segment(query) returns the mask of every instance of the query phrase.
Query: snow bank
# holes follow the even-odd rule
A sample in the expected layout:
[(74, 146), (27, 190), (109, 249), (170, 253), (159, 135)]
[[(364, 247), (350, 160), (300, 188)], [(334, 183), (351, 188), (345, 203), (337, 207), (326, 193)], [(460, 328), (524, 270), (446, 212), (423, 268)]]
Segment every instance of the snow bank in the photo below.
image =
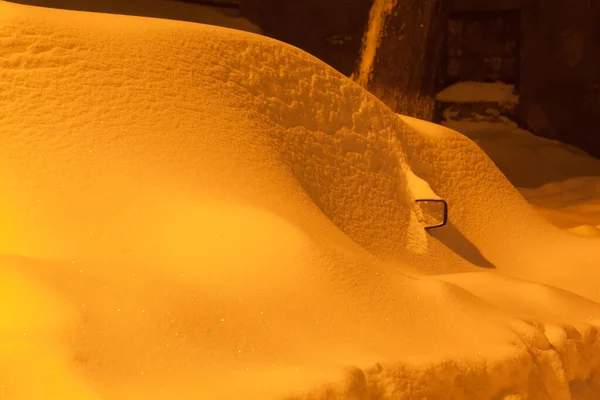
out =
[(518, 103), (519, 97), (514, 92), (514, 85), (507, 84), (500, 82), (489, 83), (485, 82), (466, 81), (456, 83), (446, 88), (435, 96), (437, 100), (444, 103), (475, 103), (480, 102), (506, 104), (514, 104)]
[[(598, 288), (600, 249), (596, 240), (576, 238), (553, 227), (538, 215), (475, 144), (453, 130), (395, 114), (358, 85), (296, 48), (260, 36), (198, 24), (42, 9), (0, 2), (0, 264), (0, 316), (0, 385), (4, 399), (62, 398), (83, 399), (233, 398), (479, 398), (484, 399), (569, 398), (600, 394), (600, 356)], [(450, 202), (450, 224), (428, 235), (418, 222), (414, 189), (425, 187)]]

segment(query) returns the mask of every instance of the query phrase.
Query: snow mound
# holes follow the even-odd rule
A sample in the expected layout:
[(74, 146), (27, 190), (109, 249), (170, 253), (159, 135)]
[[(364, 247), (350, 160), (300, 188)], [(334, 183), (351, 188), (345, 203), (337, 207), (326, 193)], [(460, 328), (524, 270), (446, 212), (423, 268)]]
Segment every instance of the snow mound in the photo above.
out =
[(444, 103), (475, 103), (480, 102), (506, 104), (518, 104), (519, 96), (514, 93), (514, 85), (507, 84), (500, 82), (489, 83), (485, 82), (466, 81), (456, 83), (447, 87), (436, 96), (437, 100)]
[[(600, 393), (599, 276), (600, 247), (597, 240), (576, 238), (559, 230), (540, 218), (477, 145), (452, 129), (397, 115), (353, 82), (296, 48), (256, 35), (199, 24), (43, 9), (0, 2), (0, 308), (0, 394), (7, 399), (62, 398), (78, 399), (311, 398), (472, 398), (491, 399), (592, 397)], [(424, 188), (450, 203), (450, 224), (429, 235), (420, 224), (414, 200)]]

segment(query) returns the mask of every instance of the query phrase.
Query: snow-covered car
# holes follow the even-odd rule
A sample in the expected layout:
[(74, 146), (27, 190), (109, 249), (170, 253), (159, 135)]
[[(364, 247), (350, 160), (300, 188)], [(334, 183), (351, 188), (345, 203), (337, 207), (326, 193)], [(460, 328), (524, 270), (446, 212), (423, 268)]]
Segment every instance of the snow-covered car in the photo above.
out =
[[(359, 85), (297, 48), (254, 34), (193, 23), (38, 8), (0, 1), (0, 398), (5, 399), (310, 399), (492, 399), (593, 398), (600, 393), (599, 272), (600, 247), (597, 240), (576, 238), (541, 219), (475, 143), (451, 129), (395, 114)], [(447, 200), (452, 212), (446, 227), (429, 232), (420, 199)]]

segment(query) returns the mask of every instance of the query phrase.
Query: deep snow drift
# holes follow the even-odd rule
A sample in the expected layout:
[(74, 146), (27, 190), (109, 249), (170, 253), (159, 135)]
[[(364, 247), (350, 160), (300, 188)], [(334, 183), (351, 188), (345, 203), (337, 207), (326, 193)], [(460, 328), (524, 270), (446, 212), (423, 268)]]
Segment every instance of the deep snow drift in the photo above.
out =
[[(0, 2), (0, 339), (0, 397), (8, 399), (62, 398), (67, 399), (197, 399), (333, 398), (584, 399), (600, 394), (599, 279), (600, 241), (579, 238), (559, 230), (538, 215), (474, 142), (447, 128), (396, 115), (360, 87), (302, 51), (257, 35), (190, 23), (42, 9)], [(428, 235), (418, 221), (414, 190), (428, 185), (432, 191), (450, 202), (451, 224)]]

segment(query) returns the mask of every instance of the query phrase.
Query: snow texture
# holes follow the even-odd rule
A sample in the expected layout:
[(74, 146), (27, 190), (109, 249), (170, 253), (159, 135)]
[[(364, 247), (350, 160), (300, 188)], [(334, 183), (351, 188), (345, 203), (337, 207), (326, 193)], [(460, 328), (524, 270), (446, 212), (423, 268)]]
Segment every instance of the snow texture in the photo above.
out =
[[(578, 238), (551, 225), (537, 213), (475, 143), (451, 129), (397, 115), (355, 83), (300, 50), (265, 37), (212, 26), (164, 20), (35, 8), (0, 1), (0, 386), (0, 397), (7, 400), (48, 398), (75, 399), (269, 399), (589, 399), (600, 395), (599, 240)], [(450, 203), (450, 225), (428, 234), (417, 221), (416, 188), (428, 188)]]

